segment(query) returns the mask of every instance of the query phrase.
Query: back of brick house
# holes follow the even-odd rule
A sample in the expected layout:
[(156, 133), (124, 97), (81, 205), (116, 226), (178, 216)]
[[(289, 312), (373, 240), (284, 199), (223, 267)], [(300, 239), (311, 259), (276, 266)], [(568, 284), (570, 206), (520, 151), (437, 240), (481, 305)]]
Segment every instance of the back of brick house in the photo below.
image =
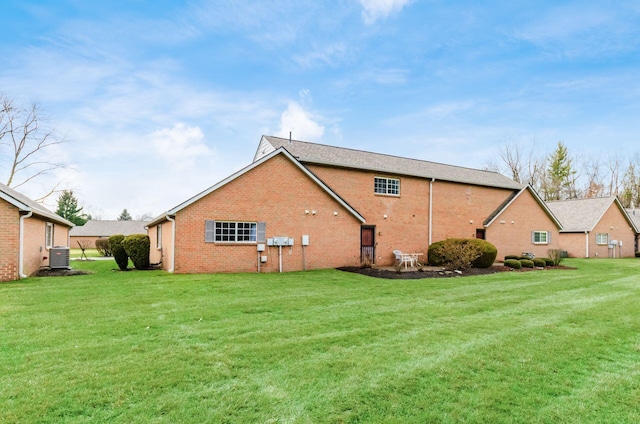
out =
[[(211, 272), (273, 272), (355, 265), (367, 262), (382, 266), (394, 264), (393, 249), (422, 254), (425, 259), (431, 242), (453, 237), (485, 238), (498, 248), (498, 257), (530, 251), (545, 257), (549, 249), (559, 247), (559, 222), (530, 187), (525, 187), (497, 173), (267, 136), (263, 136), (251, 165), (156, 218), (148, 225), (152, 245), (151, 261), (170, 271), (182, 273)], [(270, 246), (271, 241), (289, 237), (294, 245)], [(302, 245), (304, 235), (309, 245)]]
[(69, 240), (69, 229), (74, 225), (65, 220), (27, 197), (0, 183), (0, 282), (16, 280), (22, 277), (33, 275), (41, 268), (49, 265), (49, 249), (54, 246), (68, 246)]

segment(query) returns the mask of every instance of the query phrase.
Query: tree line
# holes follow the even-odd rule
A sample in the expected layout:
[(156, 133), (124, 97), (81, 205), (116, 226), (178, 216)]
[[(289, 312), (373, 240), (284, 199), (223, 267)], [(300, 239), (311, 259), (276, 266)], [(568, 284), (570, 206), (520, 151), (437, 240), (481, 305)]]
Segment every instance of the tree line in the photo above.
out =
[(506, 142), (500, 146), (498, 157), (486, 164), (485, 169), (499, 172), (520, 183), (531, 185), (545, 201), (617, 196), (625, 208), (640, 206), (640, 156), (636, 154), (630, 157), (615, 151), (604, 157), (571, 154), (563, 142), (559, 141), (551, 153), (540, 153), (533, 143), (528, 149), (515, 142)]

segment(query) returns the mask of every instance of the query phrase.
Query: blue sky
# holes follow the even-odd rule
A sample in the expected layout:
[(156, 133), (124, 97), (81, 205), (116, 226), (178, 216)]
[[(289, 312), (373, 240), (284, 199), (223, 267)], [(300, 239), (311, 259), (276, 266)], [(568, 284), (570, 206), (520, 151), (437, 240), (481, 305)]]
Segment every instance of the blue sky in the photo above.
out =
[[(113, 220), (124, 207), (134, 215), (159, 214), (250, 163), (262, 134), (288, 136), (290, 130), (297, 139), (478, 168), (485, 166), (505, 142), (516, 142), (550, 151), (562, 140), (573, 154), (603, 156), (614, 150), (626, 156), (639, 152), (640, 105), (640, 4), (634, 2), (575, 1), (503, 2), (401, 0), (273, 1), (137, 0), (98, 2), (79, 0), (4, 0), (0, 9), (0, 92), (25, 104), (37, 102), (69, 142), (52, 154), (72, 165), (57, 174), (92, 214)], [(35, 198), (43, 187), (33, 184), (22, 191)]]

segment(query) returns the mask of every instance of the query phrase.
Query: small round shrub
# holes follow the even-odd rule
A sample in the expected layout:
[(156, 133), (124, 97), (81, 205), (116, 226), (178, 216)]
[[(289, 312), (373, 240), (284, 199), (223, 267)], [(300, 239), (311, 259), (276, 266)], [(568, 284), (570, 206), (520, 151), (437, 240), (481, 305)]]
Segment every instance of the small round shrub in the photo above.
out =
[(145, 234), (133, 234), (125, 237), (122, 243), (126, 253), (133, 263), (135, 268), (140, 270), (149, 269), (150, 238)]
[(101, 256), (106, 256), (104, 257), (112, 256), (111, 251), (109, 247), (109, 242), (108, 238), (100, 238), (95, 241), (95, 245), (96, 249)]
[(510, 268), (515, 269), (521, 269), (522, 267), (522, 265), (519, 260), (515, 259), (507, 259), (504, 261), (504, 265)]
[(534, 265), (537, 267), (544, 267), (546, 266), (546, 262), (544, 259), (540, 258), (535, 258), (534, 260), (533, 258)]
[(478, 268), (488, 268), (492, 266), (497, 256), (497, 249), (493, 244), (481, 239), (466, 239), (452, 238), (432, 243), (428, 250), (428, 263), (432, 266), (442, 266), (447, 265), (447, 258), (451, 256), (451, 252), (447, 252), (442, 249), (454, 247), (461, 252), (478, 252), (479, 256), (471, 260), (471, 267)]
[(548, 266), (552, 266), (554, 265), (554, 261), (552, 259), (548, 258), (539, 258), (545, 261), (545, 265)]
[(532, 268), (534, 267), (534, 263), (532, 260), (526, 259), (524, 259), (519, 261), (524, 268)]
[(485, 240), (481, 239), (468, 239), (466, 243), (473, 245), (477, 245), (481, 251), (481, 255), (477, 259), (472, 262), (472, 267), (477, 268), (490, 268), (493, 264), (497, 256), (497, 248), (491, 243)]
[(517, 255), (506, 255), (504, 259), (506, 260), (504, 261), (509, 260), (514, 260), (512, 259), (518, 260), (519, 258), (519, 256)]
[(123, 243), (125, 236), (123, 235), (114, 235), (109, 238), (109, 248), (118, 266), (122, 270), (127, 270), (128, 264), (128, 256), (124, 248)]

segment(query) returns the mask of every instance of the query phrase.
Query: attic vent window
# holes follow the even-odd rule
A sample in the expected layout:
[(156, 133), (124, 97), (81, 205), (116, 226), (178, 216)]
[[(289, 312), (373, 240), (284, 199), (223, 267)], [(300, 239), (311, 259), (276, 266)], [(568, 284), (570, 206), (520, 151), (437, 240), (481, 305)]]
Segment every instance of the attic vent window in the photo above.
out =
[(400, 192), (400, 180), (395, 178), (374, 177), (374, 193), (378, 194), (382, 194), (399, 196)]

